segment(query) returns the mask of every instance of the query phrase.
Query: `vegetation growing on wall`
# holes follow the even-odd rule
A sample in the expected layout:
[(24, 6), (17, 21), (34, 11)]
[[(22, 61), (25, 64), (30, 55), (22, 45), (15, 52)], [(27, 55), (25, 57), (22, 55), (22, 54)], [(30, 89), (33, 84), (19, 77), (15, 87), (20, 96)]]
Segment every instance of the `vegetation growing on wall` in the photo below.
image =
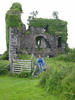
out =
[(16, 27), (21, 28), (21, 27), (23, 24), (21, 20), (21, 16), (22, 10), (21, 4), (17, 3), (13, 3), (11, 8), (7, 11), (6, 16), (6, 38), (7, 48), (8, 50), (8, 42), (9, 38), (8, 40), (9, 36), (9, 28), (12, 27)]
[[(28, 22), (29, 27), (33, 26), (34, 27), (41, 27), (45, 29), (46, 31), (46, 33), (55, 35), (63, 37), (61, 39), (65, 44), (67, 40), (67, 22), (62, 20), (58, 19), (57, 12), (54, 13), (54, 14), (56, 17), (56, 19), (48, 19), (40, 18), (36, 18), (36, 15), (39, 13), (37, 11), (33, 11), (31, 14), (33, 15), (28, 17), (30, 18), (28, 19), (29, 23)], [(25, 26), (22, 22), (21, 19), (22, 8), (21, 4), (17, 3), (13, 3), (11, 8), (7, 11), (6, 16), (6, 38), (7, 48), (8, 50), (8, 45), (9, 41), (8, 43), (9, 37), (9, 28), (12, 27), (16, 27), (20, 29), (21, 29), (22, 26), (26, 27)], [(30, 31), (28, 30), (24, 32), (26, 33), (24, 34), (30, 34)]]
[(9, 9), (12, 9), (22, 12), (22, 7), (20, 3), (13, 3), (11, 8)]
[(67, 22), (63, 21), (64, 20), (54, 19), (46, 19), (40, 18), (36, 18), (32, 20), (31, 20), (29, 24), (29, 26), (37, 27), (41, 27), (45, 29), (47, 33), (53, 34), (54, 35), (58, 35), (62, 36), (62, 41), (66, 43), (67, 39)]

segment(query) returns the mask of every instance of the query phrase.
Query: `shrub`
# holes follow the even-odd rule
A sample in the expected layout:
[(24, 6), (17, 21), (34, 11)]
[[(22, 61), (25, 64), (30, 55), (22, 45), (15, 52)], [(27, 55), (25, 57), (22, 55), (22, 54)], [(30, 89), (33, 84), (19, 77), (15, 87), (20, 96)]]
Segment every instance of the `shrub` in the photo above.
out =
[(4, 60), (0, 60), (0, 75), (2, 75), (7, 74), (10, 69), (9, 61)]
[(67, 100), (75, 100), (75, 68), (73, 68), (72, 71), (73, 72), (69, 74), (62, 82), (63, 90), (64, 90), (63, 95), (65, 95), (67, 98)]
[(17, 3), (13, 3), (11, 8), (9, 9), (15, 9), (21, 12), (22, 12), (22, 8), (21, 4), (16, 2)]
[(54, 58), (54, 59), (66, 61), (69, 62), (67, 61), (74, 62), (75, 62), (75, 49), (70, 49), (68, 53), (64, 54), (60, 54), (60, 55)]
[[(27, 59), (25, 60), (30, 59), (31, 59), (31, 55), (25, 54), (18, 54), (18, 58), (21, 59), (25, 59), (23, 60)], [(22, 50), (22, 52), (23, 52), (23, 51)]]
[(8, 60), (8, 52), (6, 50), (2, 56), (0, 56), (0, 60)]
[(48, 71), (44, 73), (44, 76), (43, 74), (42, 78), (40, 82), (41, 86), (47, 88), (47, 92), (50, 94), (56, 95), (57, 94), (61, 92), (62, 90), (61, 82), (62, 78), (62, 74), (60, 72), (56, 71), (51, 68), (52, 69), (48, 69)]
[(45, 88), (46, 88), (47, 92), (52, 95), (58, 95), (64, 98), (63, 100), (65, 99), (66, 100), (74, 100), (75, 98), (75, 66), (74, 68), (75, 64), (72, 62), (66, 62), (58, 60), (59, 59), (51, 58), (52, 59), (46, 58), (48, 59), (44, 58), (47, 60), (48, 68), (46, 72), (42, 74), (40, 82), (40, 85)]
[(15, 73), (14, 76), (22, 78), (27, 78), (31, 76), (31, 73), (30, 72), (26, 72), (24, 71), (20, 73), (19, 74)]

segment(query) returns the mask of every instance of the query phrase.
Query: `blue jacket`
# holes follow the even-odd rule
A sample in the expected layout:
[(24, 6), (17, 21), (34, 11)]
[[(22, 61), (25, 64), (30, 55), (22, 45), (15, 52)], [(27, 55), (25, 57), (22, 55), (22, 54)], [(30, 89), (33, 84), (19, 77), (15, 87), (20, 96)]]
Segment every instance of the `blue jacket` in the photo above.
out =
[(43, 58), (38, 58), (37, 61), (37, 65), (40, 64), (42, 64), (43, 67), (45, 64)]

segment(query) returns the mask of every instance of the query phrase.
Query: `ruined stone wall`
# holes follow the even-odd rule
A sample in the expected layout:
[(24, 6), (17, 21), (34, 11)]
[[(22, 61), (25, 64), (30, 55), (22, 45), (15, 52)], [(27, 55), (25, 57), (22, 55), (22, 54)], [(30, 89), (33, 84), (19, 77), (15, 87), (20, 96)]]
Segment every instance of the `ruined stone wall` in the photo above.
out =
[(18, 39), (19, 35), (18, 36), (19, 32), (17, 28), (16, 27), (14, 28), (10, 28), (9, 31), (9, 59), (10, 61), (16, 59), (17, 59), (17, 49), (19, 46), (19, 42), (18, 41), (19, 37)]
[[(30, 34), (25, 34), (25, 32), (20, 31), (19, 32), (17, 28), (10, 28), (10, 32), (8, 33), (10, 33), (9, 46), (9, 58), (12, 58), (10, 57), (15, 58), (13, 59), (17, 58), (17, 54), (20, 53), (26, 53), (30, 54), (34, 53), (36, 55), (40, 54), (44, 56), (47, 55), (52, 55), (54, 56), (61, 52), (62, 52), (66, 51), (64, 50), (66, 45), (65, 44), (61, 42), (61, 47), (58, 47), (58, 40), (59, 36), (55, 36), (51, 34), (46, 34), (44, 29), (42, 28), (37, 28), (31, 27), (30, 30)], [(41, 39), (41, 43), (40, 47), (41, 49), (39, 50), (37, 45), (36, 40), (39, 36)], [(13, 57), (12, 56), (13, 54)]]
[[(49, 34), (43, 33), (46, 31), (42, 28), (37, 28), (31, 27), (30, 30), (31, 33), (27, 35), (28, 34), (21, 34), (20, 39), (20, 50), (24, 50), (28, 52), (30, 54), (33, 52), (35, 55), (40, 54), (38, 53), (45, 55), (50, 55), (48, 54), (52, 55), (55, 55), (61, 52), (64, 52), (65, 46), (65, 44), (61, 42), (61, 46), (62, 47), (58, 48), (58, 40), (59, 36), (55, 36), (51, 34)], [(36, 43), (36, 38), (39, 37), (39, 36), (43, 38), (41, 42), (41, 46), (39, 46), (43, 49), (40, 50), (39, 51)]]

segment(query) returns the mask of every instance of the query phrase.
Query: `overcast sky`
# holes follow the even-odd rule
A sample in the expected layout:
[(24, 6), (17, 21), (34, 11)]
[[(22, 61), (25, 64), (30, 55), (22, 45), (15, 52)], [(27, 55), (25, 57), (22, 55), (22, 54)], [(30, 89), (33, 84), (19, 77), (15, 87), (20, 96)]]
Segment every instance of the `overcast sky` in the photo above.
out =
[(23, 9), (22, 20), (24, 24), (27, 24), (27, 19), (30, 14), (30, 12), (37, 10), (39, 12), (37, 17), (50, 18), (52, 18), (52, 15), (53, 11), (58, 11), (59, 15), (58, 14), (59, 18), (60, 19), (64, 20), (68, 22), (68, 40), (67, 42), (70, 48), (75, 48), (75, 29), (74, 31), (75, 27), (75, 1), (73, 0), (1, 0), (0, 3), (0, 55), (2, 52), (3, 54), (6, 49), (6, 32), (5, 28), (6, 30), (5, 21), (5, 15), (7, 11), (8, 11), (12, 4), (12, 3), (17, 2), (21, 3)]

